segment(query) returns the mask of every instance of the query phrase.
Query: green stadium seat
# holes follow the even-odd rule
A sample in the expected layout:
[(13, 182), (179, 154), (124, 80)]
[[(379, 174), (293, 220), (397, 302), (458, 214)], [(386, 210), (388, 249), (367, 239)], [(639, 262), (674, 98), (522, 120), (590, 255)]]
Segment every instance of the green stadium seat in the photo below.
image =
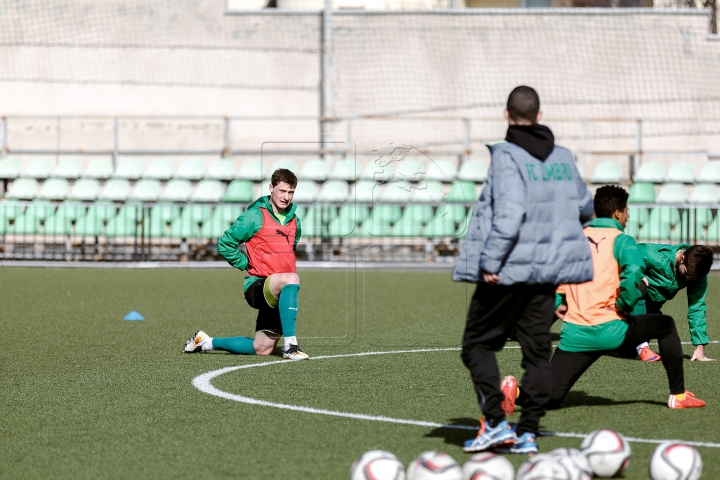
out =
[(679, 224), (680, 220), (679, 209), (672, 207), (658, 207), (653, 208), (646, 223), (641, 228), (639, 234), (639, 238), (644, 241), (661, 242), (666, 242), (670, 240), (671, 228)]
[(711, 221), (707, 228), (707, 233), (706, 238), (708, 242), (720, 243), (720, 214)]
[(270, 179), (273, 172), (278, 169), (287, 169), (291, 171), (296, 175), (300, 172), (297, 162), (291, 159), (287, 158), (283, 158), (278, 160), (273, 164), (271, 169), (265, 173), (265, 178)]
[(143, 235), (148, 236), (150, 231), (148, 212), (140, 203), (127, 203), (121, 207), (116, 216), (109, 220), (105, 229), (105, 235), (109, 237), (133, 237)]
[(453, 236), (455, 235), (456, 229), (455, 222), (453, 222), (449, 215), (443, 215), (439, 213), (425, 226), (424, 235), (427, 238), (433, 238)]
[(254, 199), (253, 184), (251, 180), (235, 180), (230, 183), (222, 199), (223, 202), (231, 203), (245, 203), (250, 202)]
[(243, 208), (235, 205), (219, 205), (214, 208), (209, 220), (203, 222), (200, 233), (202, 238), (218, 240), (223, 234), (235, 221), (243, 212)]
[(404, 204), (409, 202), (412, 188), (412, 186), (409, 182), (403, 181), (393, 182), (385, 184), (380, 193), (379, 200), (380, 202), (393, 203), (399, 203)]
[(424, 225), (418, 222), (414, 222), (410, 217), (402, 216), (399, 221), (394, 224), (390, 234), (394, 237), (421, 237), (423, 234)]
[(405, 158), (405, 159), (397, 163), (394, 175), (394, 180), (400, 182), (407, 182), (416, 183), (422, 181), (424, 178), (426, 169), (423, 162), (414, 158)]
[(97, 198), (103, 200), (118, 201), (120, 202), (125, 201), (129, 198), (130, 192), (130, 185), (128, 181), (124, 179), (111, 179), (106, 182)]
[(295, 211), (294, 215), (302, 220), (303, 217), (306, 211), (306, 209), (304, 206), (292, 204), (295, 206)]
[[(195, 238), (201, 238), (201, 231), (199, 223), (195, 221), (191, 218), (181, 217), (172, 222), (170, 226), (169, 234), (171, 238), (178, 238), (182, 239)], [(152, 225), (151, 227), (151, 233), (152, 231)]]
[(89, 206), (85, 216), (88, 218), (98, 219), (101, 223), (106, 222), (117, 215), (117, 209), (115, 205), (111, 203), (103, 201), (100, 201)]
[(333, 180), (356, 181), (360, 175), (360, 170), (355, 160), (351, 158), (345, 158), (336, 162), (329, 176), (329, 179)]
[(378, 224), (393, 224), (399, 220), (402, 215), (402, 211), (400, 205), (390, 205), (378, 204), (374, 204), (369, 217), (368, 220)]
[(167, 181), (173, 177), (175, 172), (175, 168), (173, 163), (170, 159), (164, 158), (157, 158), (150, 161), (143, 175), (143, 178)]
[(313, 181), (303, 180), (299, 180), (297, 185), (295, 189), (295, 193), (293, 197), (293, 203), (308, 203), (315, 202), (317, 198), (317, 192), (318, 188), (316, 183)]
[(619, 184), (622, 180), (622, 168), (618, 163), (612, 162), (601, 162), (596, 165), (594, 172), (590, 178), (590, 182), (596, 184)]
[(379, 194), (380, 188), (376, 182), (368, 180), (363, 180), (355, 183), (351, 190), (350, 201), (353, 201), (363, 203), (370, 203), (376, 201)]
[(697, 178), (697, 183), (713, 183), (720, 184), (720, 160), (713, 160), (705, 163), (702, 168)]
[(338, 217), (344, 219), (350, 220), (356, 223), (356, 224), (360, 224), (366, 220), (370, 215), (370, 211), (369, 207), (365, 205), (355, 204), (350, 204), (341, 206), (338, 212)]
[(424, 225), (430, 221), (434, 216), (433, 208), (429, 205), (416, 205), (412, 204), (405, 207), (402, 214), (401, 220), (407, 218), (407, 221), (417, 224)]
[(712, 222), (713, 218), (713, 214), (710, 208), (703, 207), (699, 207), (694, 209), (693, 210), (696, 217), (697, 224), (702, 225), (700, 226), (706, 227)]
[(681, 216), (681, 221), (673, 230), (669, 239), (674, 243), (678, 243), (680, 242), (693, 244), (704, 240), (705, 235), (704, 226), (701, 221), (707, 214), (704, 212), (699, 212), (694, 209), (684, 210)]
[(317, 198), (319, 202), (347, 202), (349, 195), (349, 187), (347, 182), (343, 180), (328, 180), (323, 183)]
[(358, 236), (366, 238), (371, 237), (386, 237), (390, 236), (391, 231), (391, 227), (389, 223), (381, 222), (374, 221), (372, 216), (364, 221), (362, 225), (358, 230)]
[(103, 235), (104, 221), (92, 215), (86, 215), (86, 216), (79, 218), (75, 223), (74, 229), (72, 231), (72, 235), (80, 237), (94, 237)]
[(662, 187), (656, 199), (656, 203), (687, 203), (687, 192), (684, 184), (678, 183), (665, 183)]
[(54, 169), (52, 176), (57, 178), (72, 179), (72, 180), (80, 178), (82, 174), (82, 161), (76, 157), (62, 156), (64, 157), (60, 157)]
[(32, 214), (25, 213), (14, 219), (13, 223), (8, 225), (6, 229), (7, 233), (18, 235), (32, 235), (40, 232), (41, 226), (41, 220)]
[(72, 225), (73, 219), (68, 218), (66, 214), (68, 210), (63, 210), (59, 209), (51, 216), (45, 219), (42, 231), (43, 234), (50, 236), (63, 236), (71, 234), (73, 226)]
[(217, 180), (201, 180), (196, 186), (194, 191), (191, 196), (191, 201), (196, 202), (215, 203), (220, 202), (223, 197), (223, 184)]
[(181, 211), (180, 206), (170, 203), (159, 203), (150, 209), (149, 215), (152, 221), (156, 221), (153, 219), (159, 219), (159, 221), (163, 223), (168, 224), (180, 217)]
[(51, 203), (43, 200), (36, 200), (27, 205), (25, 210), (24, 215), (29, 217), (31, 216), (39, 220), (43, 221), (47, 218), (54, 214), (55, 208)]
[(235, 179), (237, 168), (233, 159), (220, 158), (212, 161), (208, 168), (205, 178), (211, 180), (230, 181)]
[(160, 196), (160, 201), (171, 202), (185, 202), (189, 201), (192, 191), (192, 186), (189, 180), (173, 179), (167, 183), (164, 190)]
[(469, 224), (472, 217), (473, 209), (471, 206), (468, 210), (467, 214), (465, 218), (458, 226), (454, 235), (458, 238), (466, 238)]
[(334, 219), (338, 217), (338, 211), (336, 207), (332, 206), (313, 206), (315, 205), (309, 207), (305, 213), (301, 218), (301, 222), (303, 222), (303, 229), (306, 221), (311, 220), (318, 225), (326, 226)]
[(115, 178), (131, 180), (139, 180), (143, 175), (143, 163), (141, 159), (132, 157), (126, 157), (118, 160), (116, 170), (112, 177)]
[(410, 202), (415, 203), (438, 204), (444, 201), (448, 194), (449, 194), (450, 188), (435, 180), (425, 180), (416, 185), (411, 191)]
[(642, 207), (637, 207), (629, 206), (628, 211), (630, 218), (633, 222), (637, 223), (638, 227), (644, 225), (647, 221), (649, 217), (649, 209)]
[(0, 202), (0, 221), (5, 222), (8, 220), (13, 220), (23, 214), (23, 208), (22, 204), (14, 200), (5, 200)]
[(24, 200), (33, 199), (37, 196), (38, 190), (38, 184), (36, 180), (32, 178), (18, 178), (11, 183), (5, 196), (9, 199), (20, 199)]
[(639, 182), (631, 185), (629, 194), (628, 203), (654, 203), (656, 198), (655, 186), (651, 183), (643, 182)]
[(679, 162), (671, 164), (667, 174), (667, 181), (689, 184), (693, 184), (696, 178), (694, 166), (692, 164), (685, 162)]
[(19, 177), (21, 172), (21, 163), (19, 159), (15, 157), (8, 157), (0, 160), (0, 179), (15, 179)]
[(385, 182), (393, 179), (393, 163), (383, 158), (377, 158), (367, 162), (363, 170), (361, 178), (366, 181), (379, 182)]
[(456, 204), (443, 204), (438, 207), (436, 212), (436, 216), (440, 216), (440, 215), (449, 217), (453, 224), (459, 224), (465, 219), (466, 215), (466, 208), (464, 205)]
[(107, 157), (97, 157), (90, 160), (82, 176), (84, 178), (88, 178), (100, 180), (106, 180), (113, 176), (113, 166), (112, 159)]
[(446, 199), (447, 202), (454, 203), (474, 203), (478, 198), (476, 194), (475, 183), (466, 181), (455, 181), (451, 186), (449, 194)]
[[(331, 221), (328, 226), (328, 235), (332, 238), (342, 238), (357, 235), (358, 223), (352, 217), (343, 217), (339, 216)], [(305, 227), (303, 223), (303, 231)]]
[(237, 176), (238, 179), (257, 181), (260, 181), (266, 178), (265, 173), (270, 168), (259, 158), (247, 158), (241, 164)]
[(202, 159), (194, 158), (190, 158), (184, 160), (180, 163), (176, 172), (174, 178), (196, 181), (200, 180), (204, 177), (206, 168), (205, 163)]
[(424, 179), (427, 181), (438, 181), (444, 183), (449, 183), (454, 181), (457, 175), (456, 162), (448, 159), (440, 158), (426, 161), (426, 171)]
[(37, 198), (52, 200), (63, 200), (68, 197), (69, 189), (67, 180), (62, 178), (53, 178), (47, 180), (43, 183)]
[(298, 176), (299, 180), (308, 180), (322, 182), (328, 179), (328, 162), (320, 158), (309, 160), (304, 164)]
[(634, 238), (638, 238), (638, 235), (641, 227), (637, 220), (636, 220), (631, 216), (628, 220), (624, 231), (626, 234)]
[(463, 181), (468, 181), (478, 183), (483, 183), (487, 180), (488, 166), (484, 161), (476, 159), (467, 159), (462, 165), (458, 174), (458, 180)]
[(698, 203), (715, 204), (720, 203), (720, 193), (716, 184), (698, 184), (693, 189), (690, 199), (690, 203)]
[[(301, 228), (303, 237), (312, 238), (320, 237), (323, 232), (323, 224), (321, 216), (313, 211), (314, 207), (310, 207), (304, 216), (301, 217)], [(332, 222), (334, 218), (328, 220), (327, 224)]]
[(52, 163), (50, 159), (46, 158), (32, 158), (27, 164), (22, 175), (24, 177), (34, 178), (38, 180), (50, 178), (52, 170)]
[(181, 211), (180, 219), (184, 219), (193, 222), (198, 223), (202, 223), (210, 219), (212, 215), (212, 208), (207, 205), (189, 204), (183, 208), (182, 213)]
[(83, 178), (75, 182), (67, 198), (69, 199), (87, 201), (95, 201), (98, 197), (100, 193), (100, 183), (95, 179)]
[(72, 221), (75, 221), (85, 216), (87, 209), (81, 202), (73, 201), (65, 201), (59, 205), (57, 209), (56, 214)]
[(633, 178), (633, 182), (661, 183), (665, 182), (665, 170), (661, 163), (654, 162), (644, 162), (638, 169)]
[(132, 201), (151, 202), (155, 202), (159, 200), (161, 192), (161, 185), (158, 180), (144, 179), (138, 181), (133, 189), (133, 190), (128, 199)]

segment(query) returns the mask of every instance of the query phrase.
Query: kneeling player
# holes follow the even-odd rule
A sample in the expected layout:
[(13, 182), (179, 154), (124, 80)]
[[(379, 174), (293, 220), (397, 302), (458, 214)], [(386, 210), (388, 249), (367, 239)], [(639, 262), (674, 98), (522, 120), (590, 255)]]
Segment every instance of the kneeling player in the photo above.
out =
[[(672, 409), (704, 407), (705, 403), (685, 389), (681, 343), (672, 317), (659, 314), (630, 316), (626, 313), (631, 311), (642, 295), (643, 261), (633, 238), (622, 233), (628, 219), (627, 206), (628, 192), (617, 186), (605, 186), (597, 190), (594, 202), (596, 217), (584, 231), (591, 248), (594, 270), (594, 280), (582, 284), (564, 286), (568, 309), (564, 316), (560, 340), (552, 359), (552, 393), (546, 408), (558, 408), (574, 384), (597, 359), (606, 354), (618, 354), (634, 358), (635, 346), (650, 339), (658, 339), (662, 361), (668, 377), (670, 392), (668, 407)], [(502, 406), (507, 416), (513, 413), (516, 404), (523, 406), (524, 396), (514, 377), (506, 377), (501, 384), (504, 397)]]

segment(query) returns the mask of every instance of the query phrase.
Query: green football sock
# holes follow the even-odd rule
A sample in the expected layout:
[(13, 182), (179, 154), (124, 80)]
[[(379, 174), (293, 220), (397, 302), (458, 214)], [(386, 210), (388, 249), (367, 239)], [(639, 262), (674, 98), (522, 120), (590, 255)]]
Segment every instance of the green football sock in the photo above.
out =
[(253, 355), (257, 355), (257, 354), (253, 346), (254, 340), (248, 337), (229, 337), (225, 338), (212, 338), (212, 346), (214, 350), (224, 350), (236, 354)]
[(293, 337), (296, 335), (295, 330), (298, 308), (298, 292), (301, 285), (295, 284), (287, 284), (282, 287), (279, 297), (279, 303), (278, 305), (281, 323), (284, 337)]

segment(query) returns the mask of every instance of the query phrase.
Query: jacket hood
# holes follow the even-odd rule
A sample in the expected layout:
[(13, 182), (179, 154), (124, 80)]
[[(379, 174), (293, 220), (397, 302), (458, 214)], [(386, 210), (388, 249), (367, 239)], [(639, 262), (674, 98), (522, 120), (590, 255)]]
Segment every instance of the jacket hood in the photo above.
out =
[(537, 124), (527, 126), (523, 125), (513, 125), (509, 126), (505, 140), (519, 146), (535, 157), (542, 161), (546, 160), (552, 152), (554, 148), (554, 136), (551, 130), (546, 126)]

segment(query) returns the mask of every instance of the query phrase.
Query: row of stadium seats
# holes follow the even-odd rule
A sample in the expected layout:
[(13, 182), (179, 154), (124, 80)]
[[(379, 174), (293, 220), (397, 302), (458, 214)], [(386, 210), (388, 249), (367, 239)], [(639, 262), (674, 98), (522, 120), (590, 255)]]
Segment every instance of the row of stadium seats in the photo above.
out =
[(689, 242), (704, 241), (716, 242), (720, 241), (720, 215), (713, 215), (713, 209), (701, 207), (686, 209), (681, 212), (678, 208), (666, 206), (649, 209), (644, 207), (630, 206), (629, 210), (630, 218), (625, 229), (626, 233), (641, 241), (669, 241), (674, 242), (685, 241)]
[[(38, 200), (25, 205), (18, 202), (0, 201), (0, 234), (19, 235), (131, 237), (142, 236), (153, 238), (185, 239), (190, 238), (218, 239), (245, 209), (239, 205), (222, 204), (214, 206), (191, 204), (182, 207), (175, 204), (157, 204), (149, 208), (137, 203), (127, 203), (120, 206), (103, 202), (88, 205), (78, 202), (64, 202), (58, 205)], [(297, 213), (301, 221), (303, 235), (307, 237), (338, 238), (352, 236), (366, 237), (383, 236), (436, 238), (441, 237), (464, 237), (472, 209), (460, 204), (444, 204), (437, 207), (426, 205), (376, 205), (371, 207), (366, 205), (322, 206), (298, 206)]]
[[(709, 161), (703, 164), (700, 173), (696, 176), (694, 165), (684, 162), (673, 163), (666, 173), (664, 166), (657, 162), (645, 162), (639, 167), (632, 180), (636, 182), (659, 184), (670, 182), (685, 184), (702, 183), (711, 183), (720, 184), (720, 161)], [(589, 183), (600, 184), (618, 184), (624, 181), (621, 164), (614, 162), (602, 162), (597, 164), (589, 179)]]
[(144, 169), (141, 158), (120, 158), (115, 170), (110, 158), (94, 158), (83, 170), (83, 163), (80, 158), (62, 156), (53, 167), (53, 161), (47, 158), (35, 158), (23, 161), (18, 157), (10, 157), (0, 160), (0, 179), (12, 179), (23, 177), (39, 180), (50, 178), (76, 179), (83, 178), (103, 180), (112, 179), (138, 180), (143, 179), (166, 181), (172, 179), (198, 181), (202, 179), (228, 181), (239, 179), (258, 181), (268, 179), (276, 168), (286, 168), (296, 173), (299, 179), (315, 181), (336, 180), (354, 181), (358, 180), (401, 181), (417, 182), (423, 179), (448, 183), (455, 180), (483, 183), (487, 177), (487, 163), (479, 159), (469, 159), (457, 170), (455, 161), (444, 159), (422, 161), (411, 159), (379, 165), (374, 161), (367, 162), (363, 168), (353, 159), (341, 159), (329, 169), (329, 163), (319, 158), (306, 161), (300, 167), (293, 159), (281, 159), (270, 165), (258, 158), (247, 158), (237, 167), (234, 159), (216, 159), (206, 166), (206, 162), (196, 158), (184, 159), (176, 169), (173, 161), (166, 158), (152, 159)]
[(681, 183), (666, 183), (660, 187), (659, 193), (653, 183), (636, 182), (630, 186), (630, 196), (628, 200), (629, 203), (652, 203), (675, 204), (687, 203), (706, 204), (713, 204), (720, 203), (720, 191), (717, 184), (711, 183), (704, 183), (693, 186), (691, 194), (689, 195), (686, 186)]
[[(250, 180), (235, 180), (226, 185), (218, 180), (202, 180), (195, 184), (185, 179), (172, 179), (163, 186), (160, 181), (144, 179), (135, 182), (134, 186), (127, 179), (112, 179), (101, 184), (97, 179), (78, 179), (71, 186), (67, 179), (53, 178), (44, 181), (40, 186), (34, 178), (18, 178), (10, 183), (5, 199), (28, 200), (39, 199), (60, 201), (65, 199), (87, 201), (104, 200), (120, 202), (128, 201), (155, 202), (159, 201), (172, 202), (214, 203), (221, 202), (249, 202), (267, 193), (267, 184), (261, 183), (255, 184)], [(383, 184), (368, 180), (359, 181), (350, 186), (346, 180), (328, 180), (319, 185), (314, 181), (300, 180), (295, 190), (294, 201), (298, 203), (325, 202), (345, 202), (349, 201), (366, 202), (406, 203), (410, 202), (425, 203), (439, 203), (443, 201), (455, 203), (470, 203), (475, 201), (481, 187), (474, 182), (456, 181), (445, 187), (441, 182), (428, 180), (415, 184), (407, 182), (394, 182)]]

